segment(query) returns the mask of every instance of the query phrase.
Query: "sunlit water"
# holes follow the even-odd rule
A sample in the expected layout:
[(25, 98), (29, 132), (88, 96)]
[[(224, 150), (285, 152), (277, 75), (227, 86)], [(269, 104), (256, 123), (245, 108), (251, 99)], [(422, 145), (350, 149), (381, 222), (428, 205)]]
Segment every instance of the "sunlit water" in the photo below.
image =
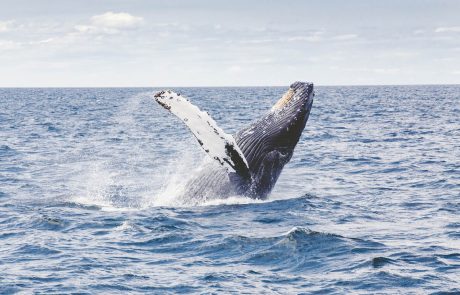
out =
[[(206, 156), (183, 124), (155, 103), (152, 96), (156, 89), (0, 89), (0, 293), (30, 292), (49, 293), (255, 293), (419, 293), (460, 292), (460, 86), (384, 86), (378, 87), (317, 87), (312, 113), (291, 161), (285, 168), (268, 201), (256, 201), (240, 197), (211, 201), (200, 206), (189, 206), (177, 197), (187, 179), (195, 173)], [(190, 88), (176, 89), (209, 112), (224, 130), (232, 134), (269, 109), (287, 88)]]

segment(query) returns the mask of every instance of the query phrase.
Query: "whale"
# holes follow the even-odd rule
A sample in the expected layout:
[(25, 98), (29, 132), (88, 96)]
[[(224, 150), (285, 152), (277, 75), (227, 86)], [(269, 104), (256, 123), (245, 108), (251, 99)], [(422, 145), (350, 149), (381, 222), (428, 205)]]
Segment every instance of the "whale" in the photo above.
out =
[(226, 198), (232, 196), (244, 196), (254, 199), (267, 199), (278, 179), (283, 168), (291, 160), (295, 148), (305, 127), (311, 111), (315, 93), (313, 83), (297, 81), (291, 84), (288, 89), (282, 96), (265, 114), (234, 134), (228, 134), (222, 129), (217, 124), (208, 113), (201, 110), (188, 99), (182, 95), (171, 90), (164, 90), (155, 94), (154, 98), (158, 104), (176, 116), (188, 127), (202, 149), (211, 159), (194, 175), (189, 179), (182, 192), (183, 197), (197, 204), (204, 201)]

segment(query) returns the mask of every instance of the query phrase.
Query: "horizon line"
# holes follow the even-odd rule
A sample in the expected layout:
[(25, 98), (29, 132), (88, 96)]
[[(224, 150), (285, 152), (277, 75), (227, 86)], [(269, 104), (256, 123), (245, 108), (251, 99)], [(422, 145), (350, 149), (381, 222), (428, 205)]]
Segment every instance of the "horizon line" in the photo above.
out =
[[(93, 88), (243, 88), (252, 87), (256, 88), (261, 87), (288, 87), (289, 84), (285, 85), (228, 85), (206, 86), (202, 85), (194, 86), (181, 86), (177, 85), (173, 86), (112, 86), (0, 86), (0, 89), (17, 88), (23, 89), (32, 88)], [(389, 86), (456, 86), (460, 85), (460, 83), (430, 83), (424, 84), (420, 83), (408, 84), (318, 84), (312, 83), (317, 87), (367, 87), (372, 86), (376, 87)]]

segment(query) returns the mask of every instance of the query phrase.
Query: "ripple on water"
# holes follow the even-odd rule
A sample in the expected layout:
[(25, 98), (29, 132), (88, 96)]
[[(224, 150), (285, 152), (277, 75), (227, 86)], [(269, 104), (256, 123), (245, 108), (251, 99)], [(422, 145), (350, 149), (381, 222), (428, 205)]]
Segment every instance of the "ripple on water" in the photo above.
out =
[[(205, 156), (187, 129), (154, 102), (151, 94), (160, 89), (0, 89), (0, 127), (0, 293), (67, 293), (90, 294), (98, 293), (295, 294), (350, 294), (460, 292), (458, 271), (460, 267), (459, 168), (458, 86), (414, 86), (319, 87), (310, 119), (292, 158), (283, 171), (269, 200), (262, 201), (239, 197), (194, 204), (181, 204), (175, 196)], [(185, 88), (180, 91), (213, 116), (222, 128), (232, 134), (266, 111), (284, 91), (286, 87), (261, 87), (257, 88)]]

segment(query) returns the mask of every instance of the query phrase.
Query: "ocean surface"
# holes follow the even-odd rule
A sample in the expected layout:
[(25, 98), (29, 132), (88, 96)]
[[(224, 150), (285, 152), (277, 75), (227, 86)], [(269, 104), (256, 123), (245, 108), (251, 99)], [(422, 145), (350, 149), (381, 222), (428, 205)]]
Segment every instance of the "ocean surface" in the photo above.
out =
[[(259, 201), (237, 196), (223, 200), (217, 199), (193, 207), (177, 197), (179, 191), (207, 157), (183, 123), (155, 103), (152, 94), (161, 89), (141, 88), (0, 89), (0, 293), (157, 294), (195, 293), (200, 294), (460, 294), (460, 86), (378, 86), (374, 87), (318, 87), (310, 118), (292, 159), (283, 172), (268, 200)], [(233, 133), (267, 111), (287, 88), (283, 87), (236, 88), (174, 88), (210, 114), (225, 131)]]

